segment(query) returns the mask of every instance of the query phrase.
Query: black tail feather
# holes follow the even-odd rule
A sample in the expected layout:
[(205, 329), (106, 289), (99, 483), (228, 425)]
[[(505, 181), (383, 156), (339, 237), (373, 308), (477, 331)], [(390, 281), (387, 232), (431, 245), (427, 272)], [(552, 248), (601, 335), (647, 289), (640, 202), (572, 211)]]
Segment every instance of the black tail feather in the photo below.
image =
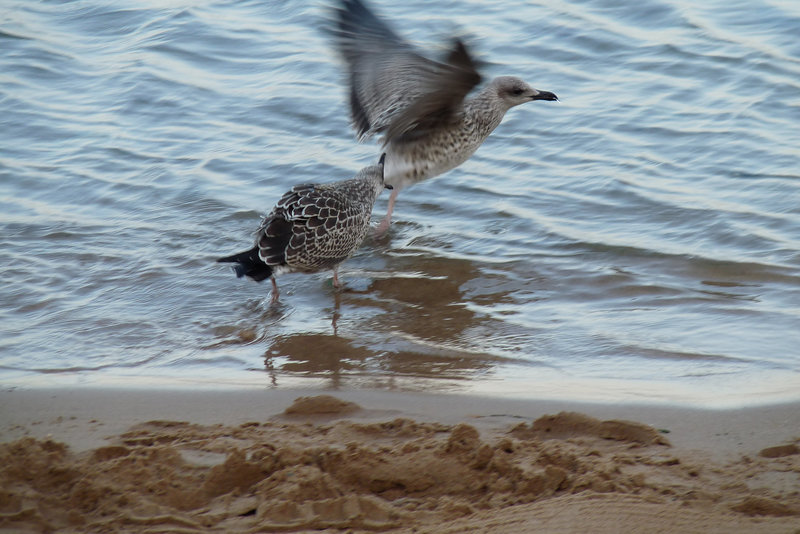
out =
[(246, 276), (254, 280), (259, 282), (271, 277), (273, 273), (272, 268), (265, 263), (259, 256), (259, 251), (257, 247), (254, 247), (247, 251), (217, 259), (216, 262), (227, 263), (235, 263), (234, 268), (236, 274), (239, 278)]

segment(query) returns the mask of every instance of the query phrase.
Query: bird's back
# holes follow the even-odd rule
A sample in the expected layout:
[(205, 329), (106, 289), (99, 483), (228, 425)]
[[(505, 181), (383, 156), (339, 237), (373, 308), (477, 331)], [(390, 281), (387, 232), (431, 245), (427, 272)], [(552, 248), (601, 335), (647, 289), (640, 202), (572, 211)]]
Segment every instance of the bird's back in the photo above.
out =
[[(260, 258), (277, 272), (303, 271), (311, 272), (333, 268), (354, 253), (368, 232), (371, 213), (374, 202), (382, 187), (382, 167), (372, 166), (362, 170), (356, 178), (327, 184), (305, 184), (294, 187), (282, 197), (257, 231), (256, 242)], [(380, 186), (376, 185), (375, 172), (380, 173)]]

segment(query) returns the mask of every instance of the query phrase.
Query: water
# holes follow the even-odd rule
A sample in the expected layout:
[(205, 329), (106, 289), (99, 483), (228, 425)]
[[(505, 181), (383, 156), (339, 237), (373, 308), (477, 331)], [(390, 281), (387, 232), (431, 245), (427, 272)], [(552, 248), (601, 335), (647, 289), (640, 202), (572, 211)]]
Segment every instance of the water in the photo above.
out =
[[(605, 400), (666, 400), (708, 405), (800, 398), (800, 126), (800, 4), (789, 0), (696, 2), (673, 0), (513, 3), (513, 10), (473, 0), (454, 2), (374, 2), (402, 35), (431, 45), (464, 31), (485, 64), (486, 77), (512, 73), (560, 96), (561, 103), (537, 102), (515, 108), (472, 159), (453, 172), (401, 192), (390, 234), (367, 242), (340, 272), (348, 290), (334, 292), (330, 274), (283, 276), (281, 304), (269, 306), (269, 285), (237, 279), (214, 258), (247, 248), (259, 219), (291, 184), (348, 178), (379, 155), (376, 144), (357, 144), (349, 127), (340, 65), (323, 31), (326, 4), (300, 1), (40, 2), (5, 0), (0, 7), (0, 302), (0, 382), (8, 386), (105, 384), (365, 387)], [(385, 213), (387, 194), (375, 208), (375, 220)]]

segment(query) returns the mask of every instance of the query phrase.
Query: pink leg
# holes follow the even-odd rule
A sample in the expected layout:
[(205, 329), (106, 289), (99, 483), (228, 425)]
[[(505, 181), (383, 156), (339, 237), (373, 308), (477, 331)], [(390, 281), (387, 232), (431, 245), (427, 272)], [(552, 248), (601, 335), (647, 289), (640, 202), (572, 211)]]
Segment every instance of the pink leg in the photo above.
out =
[(336, 289), (340, 288), (340, 283), (338, 279), (338, 266), (333, 269), (333, 285)]
[(391, 217), (396, 199), (399, 192), (398, 189), (393, 189), (388, 202), (387, 213), (384, 218), (381, 222), (376, 229), (375, 234), (377, 235), (381, 235), (387, 231), (390, 225)]
[(271, 303), (275, 303), (278, 301), (279, 293), (279, 292), (276, 281), (274, 276), (272, 277), (271, 278), (272, 286), (273, 288), (271, 296)]

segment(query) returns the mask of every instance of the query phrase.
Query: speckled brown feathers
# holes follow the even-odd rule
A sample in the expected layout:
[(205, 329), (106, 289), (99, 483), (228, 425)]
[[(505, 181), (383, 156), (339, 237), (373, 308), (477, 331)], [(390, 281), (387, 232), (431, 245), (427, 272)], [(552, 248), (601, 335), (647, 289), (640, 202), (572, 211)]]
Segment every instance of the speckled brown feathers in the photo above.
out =
[(274, 276), (289, 272), (315, 272), (330, 269), (334, 269), (334, 284), (338, 286), (336, 270), (338, 265), (353, 254), (367, 234), (373, 205), (383, 188), (383, 156), (379, 164), (364, 168), (352, 179), (326, 184), (303, 184), (294, 187), (282, 196), (273, 209), (264, 219), (256, 232), (255, 246), (248, 251), (222, 258), (216, 261), (235, 263), (235, 271), (238, 277), (246, 276), (258, 282), (272, 277), (273, 287), (273, 302), (278, 294)]
[(256, 245), (261, 260), (277, 271), (304, 271), (311, 272), (333, 268), (351, 255), (367, 234), (372, 207), (377, 196), (374, 186), (361, 176), (350, 180), (328, 184), (305, 184), (294, 187), (280, 199), (270, 215), (265, 218), (257, 233)]

